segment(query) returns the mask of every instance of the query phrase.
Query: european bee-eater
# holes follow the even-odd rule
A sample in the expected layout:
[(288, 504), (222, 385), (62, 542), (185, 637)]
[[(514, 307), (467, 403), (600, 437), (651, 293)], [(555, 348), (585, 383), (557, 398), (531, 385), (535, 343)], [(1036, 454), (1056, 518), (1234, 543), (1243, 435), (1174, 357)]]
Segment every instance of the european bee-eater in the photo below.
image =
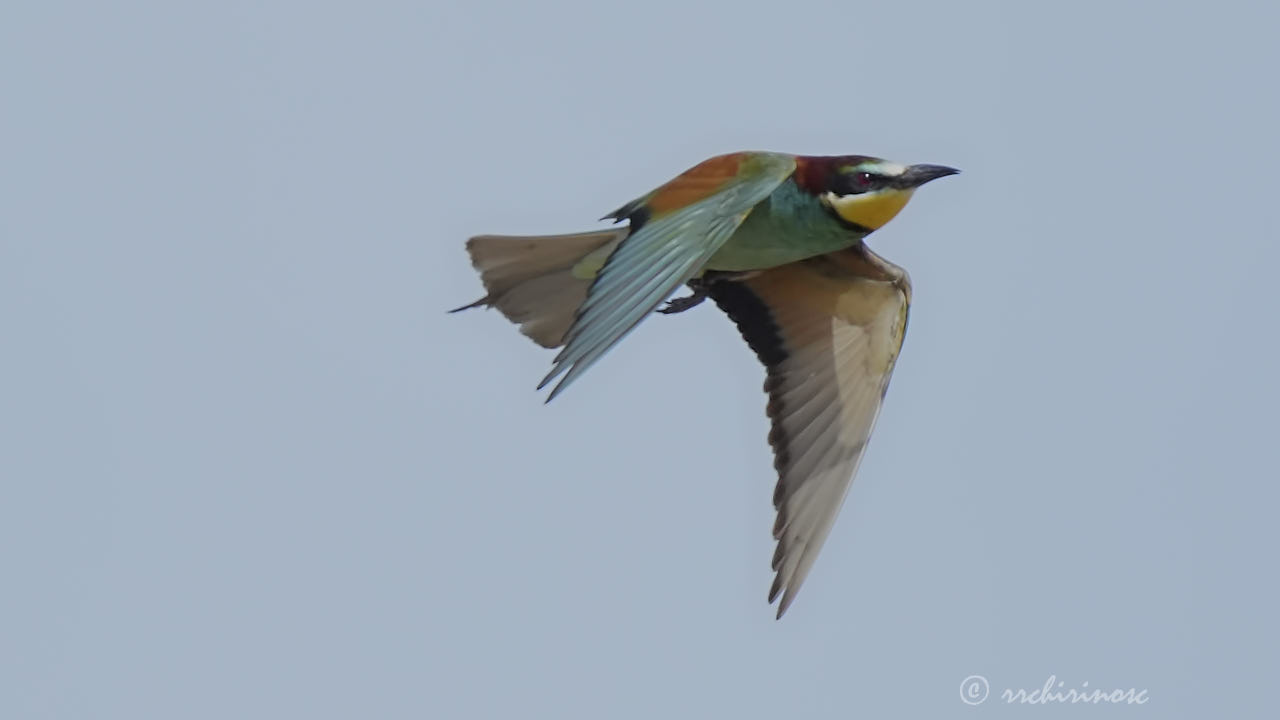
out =
[(782, 593), (777, 615), (780, 619), (798, 592), (834, 522), (871, 433), (905, 333), (912, 289), (906, 272), (872, 252), (862, 240), (897, 215), (920, 185), (959, 171), (939, 165), (902, 165), (867, 156), (799, 156), (768, 152), (741, 152), (710, 158), (606, 217), (628, 225), (601, 231), (555, 236), (481, 236), (470, 238), (467, 248), (488, 295), (466, 307), (494, 306), (540, 346), (562, 348), (538, 389), (563, 376), (547, 398), (553, 399), (676, 290), (687, 283), (693, 294), (670, 302), (659, 313), (681, 312), (709, 297), (729, 316), (766, 368), (767, 411), (778, 479), (774, 494), (776, 547), (770, 604)]

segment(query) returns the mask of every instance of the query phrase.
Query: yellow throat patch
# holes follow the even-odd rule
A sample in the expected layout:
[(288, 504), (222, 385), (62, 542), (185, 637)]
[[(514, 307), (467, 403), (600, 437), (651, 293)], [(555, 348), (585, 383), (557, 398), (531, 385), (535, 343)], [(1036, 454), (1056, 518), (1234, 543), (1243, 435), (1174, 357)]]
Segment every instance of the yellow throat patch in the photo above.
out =
[(873, 230), (880, 228), (894, 218), (908, 202), (914, 193), (915, 188), (903, 189), (890, 188), (872, 192), (841, 196), (831, 193), (824, 195), (825, 199), (841, 218), (848, 222)]

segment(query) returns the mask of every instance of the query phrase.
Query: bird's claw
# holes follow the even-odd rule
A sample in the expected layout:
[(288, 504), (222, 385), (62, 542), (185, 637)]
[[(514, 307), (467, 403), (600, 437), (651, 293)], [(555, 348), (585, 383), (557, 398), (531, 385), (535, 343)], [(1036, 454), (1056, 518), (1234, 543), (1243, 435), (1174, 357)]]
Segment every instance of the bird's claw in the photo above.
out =
[(662, 314), (674, 314), (683, 312), (692, 308), (700, 304), (708, 297), (708, 293), (703, 285), (690, 283), (692, 291), (690, 295), (669, 300), (666, 305), (656, 311)]

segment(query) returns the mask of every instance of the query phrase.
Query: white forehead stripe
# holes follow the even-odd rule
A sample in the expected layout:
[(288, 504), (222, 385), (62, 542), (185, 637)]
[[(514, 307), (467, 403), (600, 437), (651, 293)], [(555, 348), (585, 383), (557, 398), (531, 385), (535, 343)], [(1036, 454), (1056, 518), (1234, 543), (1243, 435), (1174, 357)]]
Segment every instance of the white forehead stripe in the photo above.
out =
[(901, 175), (907, 171), (907, 166), (901, 164), (885, 161), (875, 163), (867, 163), (860, 166), (870, 170), (874, 170), (879, 174), (888, 177), (896, 177)]

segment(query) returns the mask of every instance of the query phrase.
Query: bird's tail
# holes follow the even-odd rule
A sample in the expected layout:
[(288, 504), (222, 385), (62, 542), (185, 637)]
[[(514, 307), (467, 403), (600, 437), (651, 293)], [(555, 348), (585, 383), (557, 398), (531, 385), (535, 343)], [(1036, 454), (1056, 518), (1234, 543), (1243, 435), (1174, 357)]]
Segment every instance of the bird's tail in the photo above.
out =
[(456, 309), (451, 312), (477, 307), (496, 307), (509, 320), (520, 325), (521, 332), (542, 346), (552, 348), (560, 346), (598, 270), (628, 232), (627, 227), (604, 231), (552, 236), (504, 236), (488, 235), (473, 237), (466, 243), (473, 265), (479, 273), (488, 295), (475, 302)]

